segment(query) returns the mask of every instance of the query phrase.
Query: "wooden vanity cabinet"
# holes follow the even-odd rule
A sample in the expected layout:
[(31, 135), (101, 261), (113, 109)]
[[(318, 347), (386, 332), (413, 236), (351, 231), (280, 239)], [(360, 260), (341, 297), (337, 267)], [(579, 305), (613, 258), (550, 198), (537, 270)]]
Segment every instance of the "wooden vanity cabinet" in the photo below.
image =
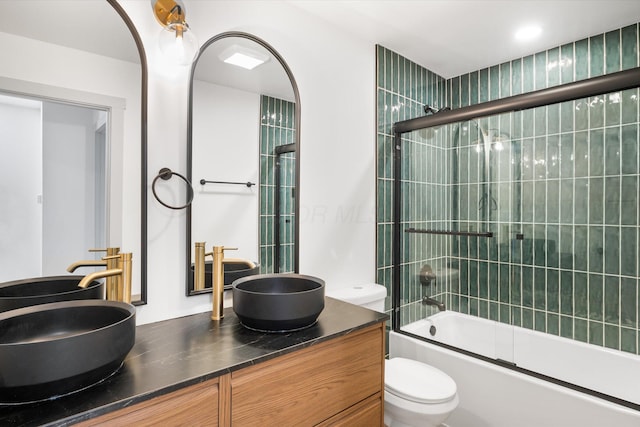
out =
[(379, 324), (287, 354), (163, 396), (83, 422), (82, 426), (104, 425), (123, 426), (127, 425), (146, 426), (158, 425), (221, 426), (360, 426), (367, 427), (383, 425), (384, 355), (384, 323)]
[[(383, 400), (384, 378), (383, 366), (384, 354), (384, 330), (382, 323), (262, 363), (231, 373), (231, 418), (233, 426), (271, 426), (356, 425), (383, 425)], [(343, 419), (366, 419), (366, 423), (343, 423)]]

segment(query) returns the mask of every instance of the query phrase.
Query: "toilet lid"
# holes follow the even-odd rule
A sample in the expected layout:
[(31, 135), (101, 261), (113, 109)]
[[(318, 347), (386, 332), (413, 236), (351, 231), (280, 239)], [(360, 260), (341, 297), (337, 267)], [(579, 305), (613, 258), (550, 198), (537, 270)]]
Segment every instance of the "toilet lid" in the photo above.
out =
[(450, 400), (455, 396), (457, 389), (455, 382), (445, 373), (436, 368), (420, 362), (403, 358), (393, 358), (385, 362), (385, 390), (401, 398), (418, 403), (442, 403)]

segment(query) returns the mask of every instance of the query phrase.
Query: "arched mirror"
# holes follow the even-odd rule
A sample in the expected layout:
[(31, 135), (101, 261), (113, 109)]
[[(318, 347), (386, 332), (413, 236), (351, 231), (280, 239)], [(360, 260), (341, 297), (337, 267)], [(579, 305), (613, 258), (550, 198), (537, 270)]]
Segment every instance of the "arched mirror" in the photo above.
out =
[[(238, 32), (229, 32), (213, 37), (204, 44), (192, 68), (190, 92), (187, 176), (194, 186), (194, 199), (187, 211), (186, 250), (187, 296), (211, 291), (211, 261), (207, 259), (205, 282), (194, 286), (195, 242), (205, 242), (205, 252), (211, 252), (213, 245), (238, 248), (225, 256), (252, 261), (260, 266), (250, 272), (271, 273), (298, 272), (299, 204), (300, 101), (296, 83), (288, 66), (276, 50), (264, 41), (252, 35)], [(245, 264), (229, 262), (224, 265), (226, 289), (247, 268)]]
[[(133, 254), (132, 303), (146, 303), (146, 60), (141, 41), (129, 18), (116, 0), (86, 1), (60, 0), (6, 0), (1, 3), (4, 18), (0, 24), (0, 42), (4, 59), (0, 63), (0, 198), (3, 206), (0, 210), (0, 282), (47, 276), (65, 275), (67, 267), (79, 260), (98, 260), (106, 254), (88, 250), (114, 247)], [(83, 275), (104, 267), (84, 267), (73, 274)]]

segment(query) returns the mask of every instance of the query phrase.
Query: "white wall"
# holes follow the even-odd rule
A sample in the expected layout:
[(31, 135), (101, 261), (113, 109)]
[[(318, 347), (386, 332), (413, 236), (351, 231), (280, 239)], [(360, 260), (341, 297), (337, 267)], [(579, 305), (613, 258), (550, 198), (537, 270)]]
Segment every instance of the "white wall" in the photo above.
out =
[[(230, 30), (249, 32), (269, 42), (286, 60), (298, 83), (301, 99), (301, 196), (300, 272), (326, 279), (328, 289), (375, 281), (375, 48), (373, 44), (357, 39), (286, 3), (277, 1), (208, 1), (186, 0), (188, 22), (202, 44), (213, 35)], [(157, 35), (160, 30), (147, 1), (121, 0), (121, 4), (137, 27), (146, 49), (149, 65), (149, 180), (153, 178), (160, 168), (167, 167), (180, 172), (185, 171), (186, 117), (189, 70), (177, 70), (165, 65), (157, 47)], [(167, 210), (151, 198), (149, 202), (148, 221), (149, 226), (148, 305), (138, 308), (138, 324), (210, 309), (210, 296), (185, 297), (184, 213)]]

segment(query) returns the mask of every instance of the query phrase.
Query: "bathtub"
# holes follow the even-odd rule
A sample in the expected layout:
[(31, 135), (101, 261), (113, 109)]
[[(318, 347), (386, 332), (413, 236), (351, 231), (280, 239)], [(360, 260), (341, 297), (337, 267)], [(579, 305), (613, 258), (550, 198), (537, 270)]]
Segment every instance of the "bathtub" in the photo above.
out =
[[(455, 312), (446, 311), (402, 327), (402, 331), (474, 353), (491, 360), (500, 360), (503, 365), (510, 365), (519, 368), (512, 369), (401, 333), (391, 331), (389, 338), (390, 357), (405, 357), (424, 362), (437, 367), (451, 376), (458, 386), (460, 405), (446, 422), (451, 427), (512, 427), (595, 426), (640, 427), (640, 411), (634, 410), (640, 407), (640, 357), (559, 337)], [(528, 370), (578, 386), (570, 387), (524, 373), (518, 369)], [(580, 388), (593, 390), (614, 397), (610, 399), (584, 392)], [(626, 406), (615, 399), (631, 402)]]

